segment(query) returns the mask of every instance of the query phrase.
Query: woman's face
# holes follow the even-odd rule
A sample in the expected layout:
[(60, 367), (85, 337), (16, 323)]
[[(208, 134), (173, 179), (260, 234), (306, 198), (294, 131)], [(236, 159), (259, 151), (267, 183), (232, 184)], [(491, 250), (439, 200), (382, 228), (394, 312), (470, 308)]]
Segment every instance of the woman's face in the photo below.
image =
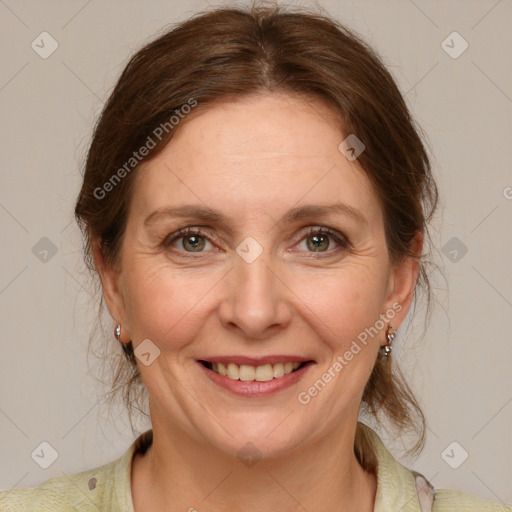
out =
[[(138, 170), (118, 271), (104, 269), (102, 275), (107, 304), (114, 318), (121, 323), (126, 340), (133, 340), (142, 377), (149, 393), (153, 428), (161, 427), (234, 455), (249, 441), (266, 456), (276, 456), (355, 426), (362, 394), (381, 345), (386, 343), (385, 332), (389, 320), (397, 328), (407, 312), (416, 275), (416, 264), (408, 259), (399, 267), (391, 266), (385, 239), (383, 216), (377, 196), (364, 172), (338, 149), (343, 139), (336, 119), (322, 103), (284, 94), (271, 94), (217, 105), (191, 113), (164, 151)], [(307, 363), (291, 373), (289, 363)], [(187, 227), (192, 232), (178, 234)]]

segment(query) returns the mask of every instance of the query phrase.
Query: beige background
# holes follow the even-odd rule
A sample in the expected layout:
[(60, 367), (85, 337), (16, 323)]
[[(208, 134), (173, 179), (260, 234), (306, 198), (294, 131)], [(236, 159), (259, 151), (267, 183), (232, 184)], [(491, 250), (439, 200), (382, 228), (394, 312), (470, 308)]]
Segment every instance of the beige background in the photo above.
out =
[[(81, 244), (71, 213), (80, 182), (79, 168), (97, 114), (129, 56), (164, 27), (208, 6), (205, 1), (152, 0), (147, 2), (86, 0), (48, 1), (0, 0), (1, 63), (0, 100), (2, 115), (0, 213), (2, 240), (0, 275), (0, 318), (2, 330), (0, 369), (0, 489), (35, 485), (49, 477), (68, 475), (118, 458), (134, 438), (121, 411), (110, 416), (99, 398), (101, 389), (87, 373), (86, 349), (92, 318), (91, 284), (81, 264)], [(512, 175), (510, 161), (512, 94), (511, 24), (512, 6), (510, 0), (382, 1), (334, 1), (320, 1), (320, 7), (361, 33), (383, 55), (421, 126), (426, 130), (435, 158), (435, 170), (442, 193), (441, 226), (437, 232), (438, 261), (446, 273), (449, 288), (439, 279), (439, 306), (424, 339), (417, 342), (414, 329), (406, 339), (400, 337), (392, 354), (403, 362), (429, 422), (427, 446), (418, 460), (402, 459), (403, 463), (422, 472), (437, 487), (458, 489), (491, 500), (512, 503), (511, 471), (512, 467), (512, 287), (511, 256)], [(44, 440), (57, 450), (58, 459), (45, 471), (36, 464), (30, 454)], [(45, 30), (58, 42), (58, 49), (45, 60), (30, 47), (33, 40)], [(440, 44), (455, 30), (470, 44), (458, 58), (449, 57)], [(440, 455), (454, 440), (462, 447), (450, 452), (452, 465), (466, 449), (470, 457), (455, 470)], [(55, 246), (57, 253), (44, 255), (46, 236)], [(402, 440), (388, 446), (400, 457)], [(460, 39), (448, 44), (460, 50)], [(468, 252), (460, 257), (463, 243)]]

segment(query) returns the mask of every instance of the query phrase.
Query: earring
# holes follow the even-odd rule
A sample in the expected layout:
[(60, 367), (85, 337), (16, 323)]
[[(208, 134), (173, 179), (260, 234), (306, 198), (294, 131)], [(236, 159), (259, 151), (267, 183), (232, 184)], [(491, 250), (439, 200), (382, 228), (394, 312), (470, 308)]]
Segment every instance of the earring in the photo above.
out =
[(115, 329), (114, 332), (115, 337), (120, 343), (121, 341), (120, 337), (121, 335), (121, 326), (122, 325), (118, 324)]
[(382, 347), (381, 346), (381, 350), (384, 356), (387, 357), (390, 355), (392, 348), (392, 344), (396, 336), (396, 331), (391, 324), (389, 324), (386, 333), (386, 335), (388, 343)]

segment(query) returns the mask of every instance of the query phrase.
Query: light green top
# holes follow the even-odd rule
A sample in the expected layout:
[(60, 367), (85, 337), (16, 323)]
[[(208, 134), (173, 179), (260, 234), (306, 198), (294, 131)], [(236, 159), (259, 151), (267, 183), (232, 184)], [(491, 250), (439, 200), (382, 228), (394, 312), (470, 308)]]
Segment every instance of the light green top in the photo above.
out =
[[(138, 451), (145, 451), (152, 441), (152, 430), (148, 430), (139, 436), (125, 453), (117, 460), (98, 468), (76, 474), (69, 477), (58, 477), (47, 480), (37, 488), (15, 489), (0, 493), (0, 512), (67, 512), (71, 511), (90, 512), (134, 512), (131, 493), (131, 464), (134, 454)], [(415, 475), (394, 458), (374, 431), (363, 424), (369, 431), (374, 442), (378, 462), (377, 473), (377, 488), (374, 512), (421, 512), (415, 482)], [(494, 504), (464, 493), (451, 490), (440, 489), (435, 492), (434, 512), (512, 512), (512, 505)]]

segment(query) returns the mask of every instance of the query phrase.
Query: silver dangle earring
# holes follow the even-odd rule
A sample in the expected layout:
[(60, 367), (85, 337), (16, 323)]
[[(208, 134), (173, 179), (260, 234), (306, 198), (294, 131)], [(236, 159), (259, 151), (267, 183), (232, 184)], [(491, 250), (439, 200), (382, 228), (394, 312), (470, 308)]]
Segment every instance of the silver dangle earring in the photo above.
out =
[(120, 342), (121, 342), (121, 338), (120, 340), (121, 334), (121, 326), (122, 325), (118, 324), (115, 329), (114, 332), (115, 338)]
[(381, 346), (381, 350), (384, 356), (387, 357), (390, 355), (392, 348), (392, 344), (396, 336), (396, 331), (391, 324), (389, 324), (386, 333), (386, 335), (388, 343), (382, 347)]

